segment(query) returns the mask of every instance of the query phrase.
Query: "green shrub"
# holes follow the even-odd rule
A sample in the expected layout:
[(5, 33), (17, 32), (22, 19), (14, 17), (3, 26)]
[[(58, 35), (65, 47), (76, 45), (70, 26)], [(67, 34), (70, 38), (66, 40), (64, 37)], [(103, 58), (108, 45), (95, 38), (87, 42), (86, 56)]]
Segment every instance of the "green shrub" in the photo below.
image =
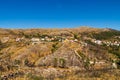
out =
[(89, 40), (85, 40), (85, 42), (91, 45), (97, 46), (95, 45), (98, 45), (94, 43)]
[(89, 59), (86, 59), (86, 62), (84, 62), (84, 66), (86, 70), (89, 70), (90, 64)]
[(115, 46), (111, 46), (109, 47), (108, 48), (108, 52), (113, 54), (117, 56), (119, 59), (120, 57), (120, 47)]
[(28, 59), (25, 59), (24, 62), (25, 65), (27, 66), (29, 63)]
[(62, 58), (59, 59), (60, 66), (61, 68), (65, 68), (66, 66), (66, 60)]
[(56, 43), (52, 45), (52, 50), (51, 48), (52, 53), (56, 51), (58, 49), (58, 45), (57, 47), (58, 43)]
[(27, 76), (29, 79), (30, 80), (44, 80), (44, 76), (43, 78), (40, 74), (40, 76), (34, 75), (32, 73), (28, 73), (30, 74), (27, 74)]
[(40, 76), (32, 75), (31, 79), (34, 80), (43, 80), (44, 78)]
[(120, 68), (120, 60), (117, 60), (116, 63), (119, 70)]
[(21, 61), (20, 60), (16, 60), (15, 58), (14, 63), (16, 65), (20, 65)]
[(56, 58), (54, 58), (54, 67), (57, 67), (58, 65), (58, 59)]

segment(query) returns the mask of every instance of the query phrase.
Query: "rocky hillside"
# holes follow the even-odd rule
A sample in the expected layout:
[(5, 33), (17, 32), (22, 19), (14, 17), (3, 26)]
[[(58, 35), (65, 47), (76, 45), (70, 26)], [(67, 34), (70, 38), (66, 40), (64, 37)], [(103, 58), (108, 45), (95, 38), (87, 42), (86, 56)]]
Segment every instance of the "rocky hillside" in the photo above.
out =
[[(94, 78), (99, 79), (104, 79), (112, 75), (114, 79), (110, 79), (113, 80), (117, 79), (119, 80), (120, 72), (119, 67), (120, 69), (120, 31), (111, 29), (101, 29), (86, 27), (79, 27), (81, 28), (51, 29), (0, 29), (0, 79), (3, 80), (8, 80), (12, 79), (21, 80), (46, 80), (44, 79), (57, 80), (85, 80), (90, 77), (90, 80), (93, 80)], [(110, 73), (113, 72), (115, 73)]]

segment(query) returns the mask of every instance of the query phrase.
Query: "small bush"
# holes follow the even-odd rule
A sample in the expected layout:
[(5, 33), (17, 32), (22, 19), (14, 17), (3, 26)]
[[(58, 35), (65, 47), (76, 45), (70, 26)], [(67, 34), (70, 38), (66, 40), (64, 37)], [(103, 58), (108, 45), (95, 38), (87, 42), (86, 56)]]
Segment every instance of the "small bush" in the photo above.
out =
[(120, 60), (116, 61), (116, 63), (119, 70), (120, 68)]
[(58, 59), (56, 58), (54, 58), (54, 67), (57, 67), (58, 65)]
[(66, 67), (66, 63), (65, 59), (61, 58), (60, 57), (59, 63), (60, 61), (60, 66), (61, 68), (65, 68)]
[(58, 43), (56, 43), (52, 45), (52, 50), (51, 48), (52, 53), (56, 51), (58, 49), (58, 45), (57, 47)]
[(31, 73), (30, 73), (26, 76), (30, 79), (28, 80), (44, 80), (44, 77), (40, 76), (34, 75)]
[(15, 58), (14, 63), (16, 65), (20, 65), (21, 61), (20, 60), (16, 60)]

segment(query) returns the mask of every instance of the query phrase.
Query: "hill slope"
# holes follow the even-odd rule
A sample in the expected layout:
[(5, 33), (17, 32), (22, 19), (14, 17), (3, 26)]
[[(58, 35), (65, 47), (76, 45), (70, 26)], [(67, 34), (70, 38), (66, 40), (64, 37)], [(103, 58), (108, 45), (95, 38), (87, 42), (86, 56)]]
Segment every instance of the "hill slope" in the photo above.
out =
[[(110, 70), (114, 71), (117, 75), (113, 74), (112, 72), (113, 77), (119, 78), (119, 74), (120, 60), (120, 31), (109, 29), (101, 29), (85, 27), (81, 27), (79, 28), (73, 28), (67, 29), (69, 28), (63, 29), (0, 29), (0, 64), (1, 78), (4, 79), (6, 78), (9, 79), (15, 78), (18, 79), (18, 77), (25, 80), (27, 79), (31, 80), (48, 79), (57, 79), (61, 77), (63, 78), (61, 79), (71, 79), (70, 75), (71, 76), (75, 77), (75, 79), (83, 77), (83, 79), (85, 74), (86, 75), (91, 74), (87, 77), (92, 78), (96, 77), (97, 78), (105, 78), (100, 76), (103, 76), (105, 72), (108, 75), (110, 75)], [(84, 73), (84, 75), (79, 75), (81, 74), (79, 73)], [(98, 73), (97, 76), (94, 74)], [(11, 76), (9, 76), (13, 74), (15, 75)], [(93, 71), (93, 74), (92, 72), (88, 71)], [(86, 74), (84, 72), (85, 70)]]

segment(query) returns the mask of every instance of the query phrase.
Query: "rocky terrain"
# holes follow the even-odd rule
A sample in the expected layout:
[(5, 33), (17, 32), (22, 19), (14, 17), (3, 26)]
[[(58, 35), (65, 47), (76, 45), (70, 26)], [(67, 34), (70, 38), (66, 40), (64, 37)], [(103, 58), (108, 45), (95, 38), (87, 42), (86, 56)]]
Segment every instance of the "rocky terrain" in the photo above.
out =
[(119, 80), (120, 78), (120, 31), (111, 29), (102, 29), (86, 27), (81, 27), (77, 28), (55, 29), (0, 29), (0, 80)]

